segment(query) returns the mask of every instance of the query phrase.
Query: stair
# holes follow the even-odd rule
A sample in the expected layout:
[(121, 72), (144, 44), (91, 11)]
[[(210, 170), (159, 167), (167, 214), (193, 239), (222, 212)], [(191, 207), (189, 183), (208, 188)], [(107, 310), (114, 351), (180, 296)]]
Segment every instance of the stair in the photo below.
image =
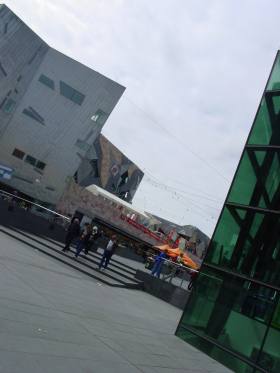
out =
[(8, 227), (1, 226), (0, 231), (5, 234), (27, 245), (52, 258), (57, 260), (66, 265), (87, 275), (101, 283), (109, 286), (130, 289), (143, 289), (143, 282), (135, 278), (136, 269), (123, 263), (119, 260), (112, 259), (108, 268), (104, 271), (100, 271), (98, 267), (102, 254), (96, 252), (92, 252), (87, 255), (81, 253), (78, 259), (74, 258), (75, 249), (71, 248), (70, 252), (66, 253), (62, 252), (63, 244), (47, 237), (34, 235), (34, 234), (25, 232), (19, 229), (7, 226)]

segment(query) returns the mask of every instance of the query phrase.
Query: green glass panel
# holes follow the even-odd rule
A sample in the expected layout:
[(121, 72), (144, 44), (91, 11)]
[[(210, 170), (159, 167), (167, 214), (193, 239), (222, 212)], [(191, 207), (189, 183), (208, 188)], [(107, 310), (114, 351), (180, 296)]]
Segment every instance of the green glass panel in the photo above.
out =
[[(275, 310), (274, 315), (271, 326), (269, 329), (258, 363), (261, 366), (270, 372), (275, 373), (280, 373), (280, 303), (278, 300), (278, 305)], [(278, 297), (279, 300), (279, 294)]]
[[(197, 336), (183, 328), (179, 328), (176, 334), (177, 336), (191, 345), (200, 350), (230, 369), (234, 372), (239, 373), (252, 373), (254, 372), (253, 368), (244, 362), (227, 352), (223, 350), (209, 342), (198, 336)], [(195, 373), (195, 366), (194, 371)]]
[(272, 202), (270, 207), (273, 209), (277, 210), (280, 208), (275, 203), (275, 207), (273, 201), (274, 201), (276, 193), (279, 193), (280, 179), (280, 152), (274, 152), (276, 153), (270, 155), (270, 166), (268, 170), (266, 179), (265, 180), (265, 190), (268, 194), (268, 196), (271, 202)]
[(180, 323), (180, 327), (190, 328), (197, 334), (210, 338), (229, 349), (250, 359), (255, 362), (257, 358), (254, 354), (255, 348), (260, 349), (267, 328), (267, 324), (270, 320), (273, 311), (275, 291), (260, 286), (248, 281), (204, 267), (198, 278), (185, 312)]
[(237, 273), (243, 274), (259, 280), (280, 286), (280, 261), (279, 252), (276, 256), (274, 252), (279, 250), (280, 219), (277, 215), (256, 213), (254, 212), (225, 207), (211, 242), (205, 259), (205, 263), (213, 264)]
[(275, 94), (270, 93), (265, 95), (261, 102), (260, 107), (255, 120), (252, 131), (249, 137), (248, 142), (249, 144), (266, 145), (279, 145), (280, 143), (279, 135), (277, 135), (277, 131), (279, 134), (279, 121), (277, 115), (279, 113), (280, 105), (280, 101), (279, 96)]
[(276, 90), (280, 89), (280, 56), (278, 52), (276, 59), (271, 75), (268, 82), (266, 90)]
[[(236, 175), (232, 185), (230, 193), (228, 198), (228, 202), (233, 202), (241, 204), (249, 205), (257, 180), (256, 174), (253, 167), (252, 163), (247, 152), (245, 152), (240, 164)], [(259, 153), (266, 153), (264, 152), (256, 152)]]

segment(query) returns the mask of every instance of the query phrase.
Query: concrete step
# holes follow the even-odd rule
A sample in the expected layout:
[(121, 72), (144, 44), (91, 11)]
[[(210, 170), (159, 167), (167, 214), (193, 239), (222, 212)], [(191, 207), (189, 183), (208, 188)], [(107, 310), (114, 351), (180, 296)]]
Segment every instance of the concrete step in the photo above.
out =
[(106, 271), (99, 271), (96, 265), (94, 268), (94, 263), (82, 257), (75, 260), (74, 255), (62, 252), (61, 247), (42, 238), (15, 228), (5, 227), (1, 226), (0, 231), (43, 253), (93, 278), (109, 286), (133, 289), (142, 289), (143, 283), (137, 279), (131, 278), (128, 279), (126, 275), (120, 272), (113, 271), (108, 268)]
[[(138, 268), (134, 268), (125, 263), (123, 263), (119, 260), (115, 259), (115, 257), (113, 257), (110, 262), (110, 267), (118, 269), (131, 275), (134, 277)], [(100, 261), (101, 257), (102, 257), (102, 253), (99, 252), (95, 250), (96, 251), (91, 250), (86, 257), (91, 258)], [(45, 240), (51, 242), (62, 248), (64, 247), (64, 244), (58, 241), (49, 238), (45, 236), (40, 236)], [(73, 245), (70, 246), (74, 249), (76, 247)]]

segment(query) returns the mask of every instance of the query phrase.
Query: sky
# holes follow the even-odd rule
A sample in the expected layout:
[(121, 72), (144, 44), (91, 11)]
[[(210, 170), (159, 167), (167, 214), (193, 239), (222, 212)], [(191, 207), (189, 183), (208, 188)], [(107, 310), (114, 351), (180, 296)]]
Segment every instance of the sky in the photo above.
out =
[(133, 204), (137, 207), (182, 225), (190, 224), (196, 226), (211, 237), (235, 171), (280, 42), (279, 14), (280, 4), (278, 0), (83, 0), (6, 0), (6, 4), (51, 46), (125, 86), (126, 91), (103, 128), (104, 135), (145, 172), (145, 176), (134, 198)]

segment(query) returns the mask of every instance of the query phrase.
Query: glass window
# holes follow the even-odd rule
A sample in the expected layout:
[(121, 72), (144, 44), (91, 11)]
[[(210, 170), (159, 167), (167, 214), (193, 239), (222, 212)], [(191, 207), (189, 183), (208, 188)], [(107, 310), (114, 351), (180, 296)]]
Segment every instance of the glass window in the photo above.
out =
[(209, 269), (204, 266), (201, 271), (197, 279), (188, 304), (180, 325), (189, 328), (200, 335), (208, 337), (220, 344), (255, 361), (256, 357), (253, 353), (255, 349), (260, 349), (267, 327), (273, 311), (275, 293), (276, 292), (248, 281), (233, 276), (228, 274)]
[(202, 351), (208, 355), (215, 360), (219, 361), (223, 365), (227, 367), (234, 372), (251, 373), (255, 372), (253, 368), (244, 362), (227, 352), (207, 341), (183, 328), (178, 328), (176, 335), (180, 338), (185, 341), (189, 344)]
[(275, 310), (274, 315), (271, 326), (269, 329), (264, 345), (262, 352), (259, 359), (259, 365), (266, 369), (268, 371), (272, 373), (276, 373), (280, 372), (280, 347), (279, 349), (280, 343), (280, 308), (279, 293), (278, 295), (278, 304)]
[(277, 133), (279, 126), (278, 119), (278, 115), (280, 108), (280, 98), (277, 93), (266, 93), (262, 101), (258, 112), (250, 135), (248, 141), (249, 144), (274, 145), (280, 145), (280, 139)]
[(85, 98), (85, 95), (78, 91), (73, 88), (64, 82), (62, 81), (60, 81), (60, 91), (61, 95), (62, 95), (75, 103), (81, 106)]
[(43, 125), (45, 125), (44, 120), (44, 119), (33, 107), (29, 106), (28, 109), (24, 109), (23, 112), (26, 116), (28, 116), (38, 122)]
[(260, 280), (273, 284), (279, 284), (280, 280), (280, 271), (278, 271), (279, 256), (280, 220), (277, 215), (256, 213), (252, 211), (241, 210), (233, 207), (225, 207), (223, 211), (218, 225), (214, 234), (206, 255), (205, 262), (211, 264), (217, 265), (223, 268)]
[(23, 159), (25, 155), (26, 154), (22, 151), (16, 148), (15, 148), (12, 154), (14, 156), (20, 159)]
[(43, 169), (47, 166), (46, 165), (44, 162), (38, 161), (37, 160), (36, 167), (37, 168), (41, 170), (45, 170)]
[(279, 52), (278, 52), (274, 66), (266, 89), (269, 90), (275, 90), (280, 89), (280, 57)]
[(7, 77), (7, 73), (3, 66), (1, 62), (0, 63), (0, 77)]
[(95, 114), (91, 117), (91, 121), (92, 120), (97, 123), (101, 125), (104, 125), (108, 117), (108, 116), (109, 115), (100, 109), (98, 109)]
[(37, 160), (33, 157), (29, 155), (27, 155), (25, 159), (25, 162), (31, 165), (35, 166)]
[(16, 102), (12, 99), (9, 98), (6, 102), (3, 107), (3, 111), (7, 113), (9, 113), (13, 112), (14, 109), (16, 105)]
[(55, 84), (53, 80), (42, 74), (41, 74), (38, 80), (45, 85), (50, 88), (54, 90), (55, 88)]
[(228, 199), (228, 202), (243, 204), (253, 206), (274, 209), (274, 199), (279, 190), (280, 180), (280, 151), (254, 151), (251, 149), (247, 149), (244, 154), (232, 185)]

